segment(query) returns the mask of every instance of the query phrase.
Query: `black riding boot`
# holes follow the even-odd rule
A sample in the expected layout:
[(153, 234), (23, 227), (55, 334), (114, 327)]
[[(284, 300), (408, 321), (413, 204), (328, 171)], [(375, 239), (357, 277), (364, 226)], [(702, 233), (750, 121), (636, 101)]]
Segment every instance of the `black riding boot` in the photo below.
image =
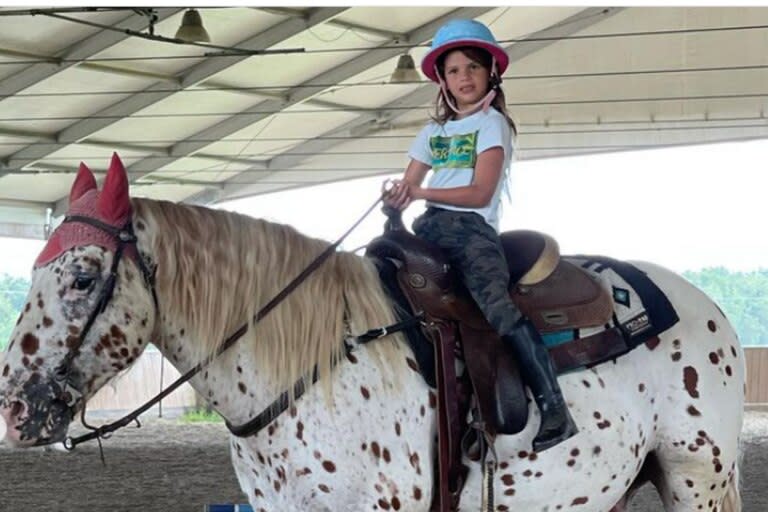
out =
[(543, 451), (567, 439), (576, 434), (578, 430), (570, 414), (557, 381), (555, 370), (547, 349), (538, 332), (528, 318), (523, 318), (516, 323), (513, 331), (507, 335), (502, 336), (503, 341), (512, 348), (518, 360), (522, 376), (530, 389), (539, 408), (541, 416), (541, 424), (538, 432), (533, 441), (533, 449), (537, 452)]

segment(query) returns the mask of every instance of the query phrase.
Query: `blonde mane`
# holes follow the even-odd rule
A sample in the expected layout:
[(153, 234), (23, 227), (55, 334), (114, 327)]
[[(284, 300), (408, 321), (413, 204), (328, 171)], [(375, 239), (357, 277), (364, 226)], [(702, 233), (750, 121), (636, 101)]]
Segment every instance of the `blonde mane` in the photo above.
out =
[[(328, 246), (328, 242), (304, 236), (290, 226), (273, 223), (234, 213), (162, 201), (133, 199), (134, 221), (141, 238), (149, 241), (148, 251), (157, 265), (157, 287), (162, 315), (171, 320), (176, 319), (189, 330), (187, 336), (194, 342), (193, 355), (201, 361), (214, 353), (228, 336), (246, 322)], [(391, 324), (394, 320), (391, 304), (382, 289), (375, 268), (368, 260), (350, 253), (336, 252), (255, 327), (251, 325), (247, 333), (238, 343), (252, 345), (271, 380), (286, 388), (317, 365), (322, 376), (328, 374), (332, 362), (343, 356), (343, 336), (363, 332), (371, 328)], [(373, 344), (381, 360), (391, 360), (398, 345), (379, 341)]]

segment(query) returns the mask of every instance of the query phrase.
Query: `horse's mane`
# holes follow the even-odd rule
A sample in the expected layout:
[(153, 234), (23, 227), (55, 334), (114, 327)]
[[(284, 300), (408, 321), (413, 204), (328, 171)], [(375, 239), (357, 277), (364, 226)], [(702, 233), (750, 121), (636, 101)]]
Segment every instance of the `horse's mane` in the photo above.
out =
[[(170, 319), (176, 319), (190, 331), (186, 335), (193, 341), (192, 354), (200, 361), (214, 353), (228, 336), (247, 321), (328, 246), (328, 242), (307, 237), (291, 227), (220, 210), (146, 199), (132, 199), (139, 238), (149, 239), (149, 251), (157, 266), (157, 287), (160, 297), (160, 313)], [(312, 274), (238, 343), (251, 345), (272, 380), (285, 388), (310, 371), (317, 363), (322, 375), (328, 372), (332, 361), (342, 356), (344, 335), (362, 333), (372, 327), (388, 325), (394, 321), (394, 314), (371, 262), (354, 254), (337, 251)], [(396, 344), (376, 342), (377, 350), (391, 352)], [(382, 354), (384, 360), (395, 356), (391, 353)]]

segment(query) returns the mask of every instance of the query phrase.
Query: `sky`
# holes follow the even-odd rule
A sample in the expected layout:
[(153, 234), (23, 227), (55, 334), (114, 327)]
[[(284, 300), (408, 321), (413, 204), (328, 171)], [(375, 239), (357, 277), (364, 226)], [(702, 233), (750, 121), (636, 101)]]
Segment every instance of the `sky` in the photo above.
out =
[[(511, 170), (511, 200), (505, 206), (500, 229), (532, 229), (542, 231), (557, 238), (562, 254), (599, 254), (620, 259), (652, 261), (678, 272), (716, 266), (742, 271), (768, 268), (768, 236), (763, 224), (768, 218), (768, 169), (768, 141), (750, 141), (513, 162)], [(334, 242), (376, 201), (385, 175), (259, 196), (221, 204), (221, 208), (292, 225), (305, 234)], [(0, 238), (0, 273), (29, 278), (32, 264), (43, 245), (42, 241)], [(378, 208), (341, 245), (346, 251), (358, 248), (380, 233), (384, 219)], [(412, 204), (405, 216), (407, 221), (423, 210), (423, 203)]]

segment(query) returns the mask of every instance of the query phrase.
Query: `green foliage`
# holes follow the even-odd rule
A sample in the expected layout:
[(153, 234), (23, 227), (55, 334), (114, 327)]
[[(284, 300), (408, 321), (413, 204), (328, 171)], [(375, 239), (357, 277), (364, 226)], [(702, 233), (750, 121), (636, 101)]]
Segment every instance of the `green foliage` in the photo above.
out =
[[(748, 346), (768, 346), (768, 268), (750, 272), (735, 272), (722, 267), (713, 267), (694, 272), (689, 270), (683, 273), (684, 277), (703, 291), (719, 305), (733, 325), (743, 345)], [(8, 341), (19, 314), (23, 308), (30, 284), (27, 279), (0, 274), (0, 349), (4, 349)]]
[(5, 274), (0, 274), (0, 349), (4, 349), (9, 340), (13, 328), (24, 305), (30, 284), (28, 280), (21, 278), (9, 276)]
[(204, 408), (199, 409), (195, 409), (185, 412), (178, 420), (184, 423), (223, 423), (224, 421), (220, 415), (214, 411), (210, 411)]
[(687, 271), (683, 273), (684, 277), (703, 291), (719, 305), (732, 324), (743, 346), (768, 346), (768, 268), (750, 272), (733, 272), (721, 267), (703, 269), (697, 272)]

